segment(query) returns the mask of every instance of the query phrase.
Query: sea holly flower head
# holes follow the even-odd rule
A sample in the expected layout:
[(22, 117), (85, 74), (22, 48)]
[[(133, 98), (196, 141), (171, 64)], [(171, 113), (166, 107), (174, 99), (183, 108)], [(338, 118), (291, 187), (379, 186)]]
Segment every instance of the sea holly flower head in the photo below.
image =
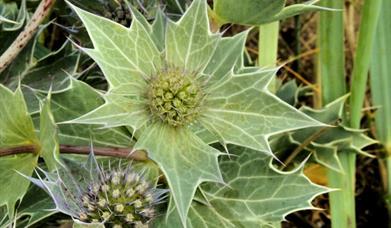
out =
[(139, 13), (131, 8), (133, 17), (131, 26), (127, 27), (72, 6), (85, 25), (93, 43), (95, 49), (82, 49), (95, 60), (102, 70), (109, 84), (109, 90), (104, 96), (106, 103), (94, 110), (66, 123), (100, 124), (106, 127), (127, 126), (133, 129), (137, 142), (134, 148), (146, 150), (149, 157), (159, 165), (170, 187), (174, 204), (184, 225), (192, 199), (199, 184), (206, 181), (223, 182), (218, 163), (218, 156), (223, 153), (210, 146), (211, 143), (233, 144), (249, 148), (272, 155), (268, 140), (269, 136), (289, 130), (320, 125), (316, 121), (283, 102), (267, 90), (268, 84), (278, 69), (243, 67), (242, 57), (247, 31), (232, 37), (222, 37), (221, 33), (210, 32), (206, 0), (195, 0), (179, 21), (175, 22), (165, 18), (162, 13), (158, 13), (152, 25)]
[(70, 161), (64, 162), (60, 165), (56, 172), (50, 173), (42, 171), (46, 177), (37, 179), (28, 178), (34, 183), (49, 193), (56, 205), (56, 210), (71, 216), (77, 222), (83, 224), (100, 224), (111, 227), (141, 227), (150, 223), (159, 213), (156, 208), (157, 204), (162, 203), (165, 198), (167, 191), (162, 189), (157, 189), (147, 180), (142, 175), (135, 171), (128, 165), (124, 168), (120, 163), (117, 168), (110, 168), (106, 170), (97, 163), (92, 152), (87, 162), (83, 165)]
[(203, 99), (205, 96), (199, 83), (194, 79), (194, 75), (189, 74), (178, 69), (167, 69), (157, 73), (157, 75), (151, 78), (150, 86), (147, 92), (148, 100), (151, 114), (155, 117), (156, 121), (160, 121), (174, 127), (179, 127), (193, 122), (200, 114)]

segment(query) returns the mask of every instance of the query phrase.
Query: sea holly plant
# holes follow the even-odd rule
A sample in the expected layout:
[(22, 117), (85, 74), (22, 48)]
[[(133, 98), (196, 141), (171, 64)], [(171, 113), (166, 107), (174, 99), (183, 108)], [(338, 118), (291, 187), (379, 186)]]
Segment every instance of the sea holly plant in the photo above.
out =
[[(247, 33), (245, 32), (232, 37), (223, 38), (221, 33), (211, 33), (209, 26), (206, 0), (195, 0), (179, 21), (174, 22), (159, 16), (151, 26), (143, 16), (135, 11), (131, 26), (126, 27), (100, 16), (95, 15), (71, 5), (83, 22), (94, 45), (94, 49), (81, 48), (98, 63), (109, 84), (109, 90), (104, 96), (105, 104), (75, 119), (60, 124), (99, 124), (106, 128), (121, 126), (127, 126), (137, 140), (134, 149), (147, 151), (149, 157), (159, 165), (169, 185), (172, 199), (169, 206), (177, 212), (181, 222), (185, 227), (188, 212), (198, 186), (204, 182), (216, 182), (222, 184), (228, 184), (221, 174), (217, 157), (230, 155), (228, 144), (232, 144), (257, 151), (259, 156), (273, 156), (267, 139), (272, 135), (283, 132), (322, 124), (285, 103), (268, 91), (266, 87), (277, 70), (254, 67), (244, 67), (241, 58)], [(210, 145), (217, 142), (222, 143), (225, 153)]]

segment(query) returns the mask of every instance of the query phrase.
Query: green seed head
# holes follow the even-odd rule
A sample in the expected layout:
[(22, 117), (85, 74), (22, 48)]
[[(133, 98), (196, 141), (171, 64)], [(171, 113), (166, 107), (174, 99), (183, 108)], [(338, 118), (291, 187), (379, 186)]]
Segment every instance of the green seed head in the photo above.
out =
[(85, 192), (80, 199), (80, 205), (82, 205), (83, 209), (81, 213), (79, 213), (79, 218), (81, 221), (89, 223), (94, 222), (107, 224), (110, 227), (133, 227), (137, 224), (146, 224), (155, 217), (155, 211), (154, 206), (161, 200), (160, 196), (155, 190), (150, 183), (149, 183), (135, 173), (128, 170), (124, 172), (117, 171), (103, 172), (100, 183), (91, 183), (88, 188), (88, 191)]
[(149, 108), (154, 116), (166, 123), (174, 127), (182, 126), (190, 123), (196, 119), (200, 112), (200, 109), (204, 96), (201, 86), (190, 76), (193, 76), (176, 69), (168, 69), (157, 74), (151, 81), (148, 92)]

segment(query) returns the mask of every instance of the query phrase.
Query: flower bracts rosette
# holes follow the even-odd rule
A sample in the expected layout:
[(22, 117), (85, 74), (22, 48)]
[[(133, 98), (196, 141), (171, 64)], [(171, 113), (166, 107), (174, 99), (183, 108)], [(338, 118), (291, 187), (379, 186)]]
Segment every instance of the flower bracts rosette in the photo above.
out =
[(109, 90), (104, 96), (106, 103), (94, 110), (66, 123), (99, 124), (105, 127), (126, 126), (131, 128), (137, 140), (135, 148), (147, 151), (149, 157), (159, 165), (167, 180), (171, 190), (173, 201), (184, 224), (193, 197), (199, 184), (206, 181), (223, 182), (218, 163), (218, 156), (223, 153), (210, 146), (211, 143), (233, 144), (249, 148), (272, 155), (268, 140), (269, 136), (286, 131), (312, 126), (319, 126), (318, 122), (283, 102), (267, 90), (267, 86), (277, 70), (254, 67), (243, 67), (242, 54), (247, 33), (243, 32), (233, 37), (224, 37), (219, 33), (210, 32), (206, 0), (195, 0), (180, 20), (175, 22), (165, 18), (159, 12), (152, 26), (138, 11), (132, 11), (133, 17), (131, 27), (127, 27), (72, 6), (83, 22), (88, 31), (95, 49), (82, 49), (95, 60), (102, 70), (109, 84)]

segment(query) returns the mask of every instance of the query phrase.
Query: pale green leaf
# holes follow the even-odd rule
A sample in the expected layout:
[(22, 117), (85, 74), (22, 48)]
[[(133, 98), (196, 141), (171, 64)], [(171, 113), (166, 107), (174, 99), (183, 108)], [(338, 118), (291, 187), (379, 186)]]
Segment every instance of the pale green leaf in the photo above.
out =
[[(117, 93), (117, 89), (113, 89), (109, 94), (106, 94), (106, 103), (93, 111), (88, 113), (73, 120), (69, 123), (97, 124), (101, 124), (107, 127), (114, 127), (127, 125), (132, 127), (134, 129), (138, 129), (142, 127), (149, 120), (149, 116), (145, 108), (145, 103), (136, 100)], [(130, 92), (127, 96), (131, 96)]]
[(0, 147), (2, 148), (19, 146), (26, 145), (38, 144), (38, 140), (36, 135), (35, 135), (33, 123), (30, 118), (20, 87), (14, 93), (8, 89), (0, 84)]
[[(91, 87), (84, 83), (83, 82), (72, 79), (70, 88), (64, 92), (60, 93), (52, 94), (51, 99), (51, 107), (54, 118), (56, 122), (63, 122), (80, 116), (103, 104), (104, 102), (100, 94)], [(59, 124), (59, 139), (61, 144), (80, 145), (89, 145), (92, 141), (95, 146), (127, 147), (130, 147), (133, 143), (130, 135), (125, 128), (111, 128), (103, 129), (99, 126), (74, 124)]]
[(50, 105), (50, 94), (49, 97), (45, 100), (41, 109), (40, 120), (40, 130), (39, 134), (41, 147), (40, 154), (44, 159), (46, 164), (50, 170), (55, 170), (59, 160), (59, 149), (58, 130), (53, 116), (51, 112)]
[(178, 209), (183, 222), (186, 218), (187, 212), (198, 185), (205, 181), (213, 181), (222, 182), (217, 159), (219, 152), (203, 142), (197, 137), (193, 135), (190, 130), (183, 128), (176, 129), (166, 125), (158, 123), (150, 126), (141, 136), (135, 146), (136, 149), (144, 149), (148, 152), (148, 156), (158, 163), (166, 177), (171, 189), (172, 196)]
[[(316, 143), (326, 145), (331, 145), (335, 147), (340, 151), (345, 150), (352, 150), (360, 154), (369, 155), (363, 151), (363, 148), (377, 142), (364, 134), (365, 131), (346, 127), (341, 121), (342, 119), (343, 107), (345, 103), (347, 97), (345, 96), (334, 101), (327, 105), (321, 110), (315, 110), (307, 107), (303, 107), (303, 112), (317, 120), (326, 124), (335, 126), (328, 129), (313, 141)], [(307, 138), (314, 134), (315, 132), (321, 130), (318, 128), (310, 128), (306, 129), (303, 129), (296, 132), (291, 136), (297, 141), (303, 142)]]
[(377, 142), (365, 135), (363, 130), (352, 129), (345, 126), (341, 123), (343, 107), (347, 97), (344, 96), (327, 105), (322, 110), (315, 110), (308, 107), (302, 107), (303, 112), (319, 121), (329, 125), (330, 126), (316, 127), (298, 130), (292, 133), (277, 137), (285, 137), (288, 139), (282, 141), (278, 138), (272, 139), (277, 141), (273, 142), (273, 151), (284, 152), (289, 152), (301, 146), (303, 151), (299, 158), (302, 158), (312, 152), (316, 161), (325, 166), (338, 172), (343, 172), (337, 153), (342, 152), (353, 152), (368, 155), (363, 149), (368, 146)]
[[(33, 123), (28, 113), (26, 105), (20, 87), (14, 93), (0, 84), (0, 149), (29, 145), (39, 145), (38, 139), (34, 131)], [(26, 192), (29, 185), (29, 181), (18, 173), (19, 172), (29, 176), (32, 174), (33, 170), (36, 165), (38, 157), (37, 154), (30, 153), (32, 154), (14, 155), (0, 158), (0, 171), (1, 175), (0, 180), (2, 186), (0, 189), (0, 205), (6, 205), (8, 210), (8, 217), (13, 220), (15, 203), (22, 198)]]
[(30, 183), (31, 182), (19, 173), (21, 173), (27, 176), (32, 176), (33, 171), (37, 164), (38, 156), (34, 154), (30, 153), (28, 154), (24, 154), (11, 156), (1, 157), (0, 162), (0, 171), (1, 175), (0, 180), (1, 184), (0, 193), (0, 205), (6, 205), (8, 210), (8, 219), (13, 221), (15, 205), (17, 201), (21, 200), (27, 191)]
[(218, 43), (216, 50), (207, 65), (203, 73), (210, 76), (210, 79), (207, 80), (211, 84), (217, 83), (230, 73), (233, 69), (235, 64), (241, 57), (244, 51), (246, 39), (248, 34), (248, 30), (247, 32), (243, 32), (236, 35), (232, 37), (226, 37), (222, 38)]
[[(315, 209), (311, 204), (312, 199), (319, 195), (328, 191), (327, 188), (313, 184), (310, 180), (303, 175), (302, 170), (298, 170), (287, 173), (282, 173), (271, 167), (271, 160), (270, 156), (260, 154), (256, 151), (237, 147), (229, 147), (230, 153), (234, 156), (223, 158), (220, 163), (221, 169), (223, 176), (227, 183), (225, 185), (213, 183), (206, 183), (201, 185), (201, 189), (206, 201), (205, 203), (197, 202), (193, 202), (189, 212), (189, 217), (187, 220), (188, 227), (217, 227), (241, 227), (246, 228), (267, 226), (274, 222), (279, 222), (283, 220), (287, 214), (300, 210), (311, 209)], [(167, 223), (160, 226), (164, 227), (177, 227), (181, 224), (176, 216), (175, 211), (171, 210), (168, 216)]]
[(211, 35), (207, 14), (207, 5), (205, 0), (196, 0), (190, 7), (179, 21), (175, 23), (171, 21), (168, 22), (166, 37), (166, 58), (168, 66), (180, 67), (189, 72), (198, 71), (202, 70), (209, 61), (213, 53), (216, 48), (218, 36), (214, 35)]
[(157, 72), (158, 68), (162, 66), (162, 58), (161, 54), (150, 37), (144, 26), (134, 17), (133, 22), (130, 28), (126, 28), (119, 24), (102, 17), (97, 16), (81, 9), (70, 5), (77, 13), (86, 27), (92, 41), (95, 49), (91, 50), (85, 50), (98, 64), (104, 73), (111, 86), (117, 86), (122, 84), (141, 83), (152, 74)]
[(155, 43), (155, 44), (160, 51), (164, 50), (165, 38), (165, 28), (166, 22), (164, 14), (161, 10), (158, 10), (156, 15), (155, 18), (154, 22), (152, 26), (152, 33), (151, 35), (152, 39)]
[(217, 19), (221, 24), (226, 23), (231, 23), (249, 25), (259, 25), (268, 23), (280, 20), (297, 15), (307, 12), (310, 12), (322, 10), (328, 10), (330, 9), (314, 5), (319, 0), (312, 0), (304, 3), (296, 4), (285, 7), (286, 0), (243, 0), (239, 2), (235, 0), (214, 0), (214, 11), (218, 18)]
[(315, 160), (320, 164), (330, 169), (332, 169), (337, 171), (341, 171), (344, 169), (343, 168), (338, 156), (338, 148), (332, 145), (328, 145), (318, 144), (313, 142), (310, 146), (312, 152), (313, 152)]
[[(295, 80), (291, 80), (281, 85), (281, 87), (277, 90), (276, 94), (280, 99), (293, 106), (298, 103), (298, 92), (300, 91), (298, 85), (297, 85)], [(281, 79), (280, 81), (279, 79), (278, 83), (282, 83)]]
[(267, 86), (271, 78), (275, 73), (275, 69), (265, 70), (253, 71), (255, 72), (231, 75), (224, 81), (219, 83), (210, 89), (209, 94), (206, 100), (208, 107), (202, 115), (201, 123), (210, 131), (216, 133), (216, 140), (243, 146), (271, 154), (272, 153), (267, 140), (269, 136), (282, 132), (312, 126), (319, 126), (319, 123), (313, 119), (306, 116), (290, 106), (284, 103), (267, 90)]
[(227, 23), (229, 22), (239, 24), (252, 24), (259, 25), (268, 22), (271, 18), (282, 10), (285, 5), (285, 0), (242, 0), (240, 3), (236, 0), (214, 0), (214, 11), (223, 23)]
[[(50, 198), (48, 194), (35, 185), (31, 185), (18, 208), (17, 212), (15, 216), (16, 223), (16, 227), (27, 227), (31, 226), (44, 219), (58, 212), (52, 210), (56, 207), (53, 202)], [(3, 222), (5, 223), (1, 224), (0, 227), (7, 226), (11, 225), (11, 221), (8, 220)]]

